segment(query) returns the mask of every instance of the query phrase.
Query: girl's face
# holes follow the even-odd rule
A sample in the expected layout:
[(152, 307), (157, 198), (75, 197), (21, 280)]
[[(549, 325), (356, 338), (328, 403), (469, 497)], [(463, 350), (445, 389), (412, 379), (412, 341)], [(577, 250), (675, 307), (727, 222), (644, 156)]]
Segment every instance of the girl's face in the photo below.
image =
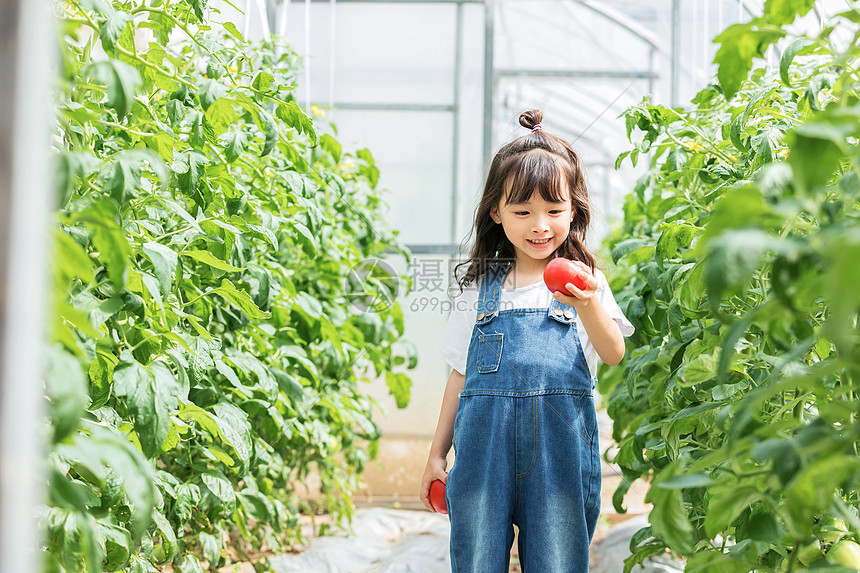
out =
[(520, 267), (530, 267), (539, 261), (545, 265), (552, 253), (567, 239), (574, 215), (569, 197), (569, 192), (565, 190), (562, 202), (549, 202), (542, 198), (539, 192), (534, 192), (527, 202), (510, 204), (506, 203), (506, 198), (501, 199), (498, 206), (491, 208), (490, 216), (497, 224), (501, 224), (508, 239), (514, 246), (517, 257), (517, 262)]

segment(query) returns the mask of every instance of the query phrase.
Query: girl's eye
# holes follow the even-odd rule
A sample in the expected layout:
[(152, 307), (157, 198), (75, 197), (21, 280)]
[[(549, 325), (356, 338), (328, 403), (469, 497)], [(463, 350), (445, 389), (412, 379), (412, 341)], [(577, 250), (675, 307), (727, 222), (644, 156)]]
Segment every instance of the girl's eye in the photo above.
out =
[(562, 210), (553, 210), (549, 212), (552, 214), (559, 214), (563, 212)]
[(516, 211), (515, 214), (518, 215), (527, 215), (530, 213), (526, 211)]

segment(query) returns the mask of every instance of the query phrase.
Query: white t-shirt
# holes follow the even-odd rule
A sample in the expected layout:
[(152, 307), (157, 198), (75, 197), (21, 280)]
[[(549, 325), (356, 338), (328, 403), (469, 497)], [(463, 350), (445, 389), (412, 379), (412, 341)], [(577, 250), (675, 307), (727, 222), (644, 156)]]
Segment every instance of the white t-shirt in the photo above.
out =
[[(481, 281), (476, 285), (471, 285), (454, 299), (451, 312), (437, 352), (452, 368), (465, 375), (468, 349), (477, 314), (477, 302)], [(519, 308), (549, 308), (553, 300), (552, 294), (542, 280), (529, 286), (501, 290), (499, 310)], [(595, 294), (610, 317), (614, 319), (619, 326), (623, 336), (630, 336), (634, 331), (634, 327), (624, 315), (614, 298), (605, 276), (598, 268), (594, 275), (598, 282), (598, 287)], [(592, 376), (596, 376), (596, 372), (599, 356), (593, 346), (581, 321), (576, 321), (579, 338)], [(459, 286), (452, 287), (454, 293), (459, 293)]]

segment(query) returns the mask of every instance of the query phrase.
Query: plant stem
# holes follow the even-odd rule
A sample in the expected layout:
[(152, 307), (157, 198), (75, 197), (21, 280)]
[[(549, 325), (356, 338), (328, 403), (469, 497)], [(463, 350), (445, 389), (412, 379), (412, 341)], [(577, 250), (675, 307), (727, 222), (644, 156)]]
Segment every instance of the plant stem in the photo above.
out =
[(155, 13), (163, 15), (173, 21), (193, 42), (207, 53), (215, 58), (215, 59), (225, 70), (232, 83), (236, 83), (228, 66), (225, 65), (218, 55), (210, 50), (205, 46), (196, 38), (196, 34), (191, 33), (186, 24), (184, 24), (166, 10), (162, 8), (155, 8), (144, 6), (140, 6), (131, 11), (132, 15), (143, 12)]

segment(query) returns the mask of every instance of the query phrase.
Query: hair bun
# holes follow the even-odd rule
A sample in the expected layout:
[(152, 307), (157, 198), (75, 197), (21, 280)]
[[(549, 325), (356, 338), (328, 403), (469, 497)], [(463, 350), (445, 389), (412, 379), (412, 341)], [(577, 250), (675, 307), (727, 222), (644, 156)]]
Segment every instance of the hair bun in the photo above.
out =
[(531, 130), (537, 125), (542, 122), (542, 112), (536, 109), (535, 110), (531, 110), (521, 113), (519, 117), (519, 123), (524, 127)]

